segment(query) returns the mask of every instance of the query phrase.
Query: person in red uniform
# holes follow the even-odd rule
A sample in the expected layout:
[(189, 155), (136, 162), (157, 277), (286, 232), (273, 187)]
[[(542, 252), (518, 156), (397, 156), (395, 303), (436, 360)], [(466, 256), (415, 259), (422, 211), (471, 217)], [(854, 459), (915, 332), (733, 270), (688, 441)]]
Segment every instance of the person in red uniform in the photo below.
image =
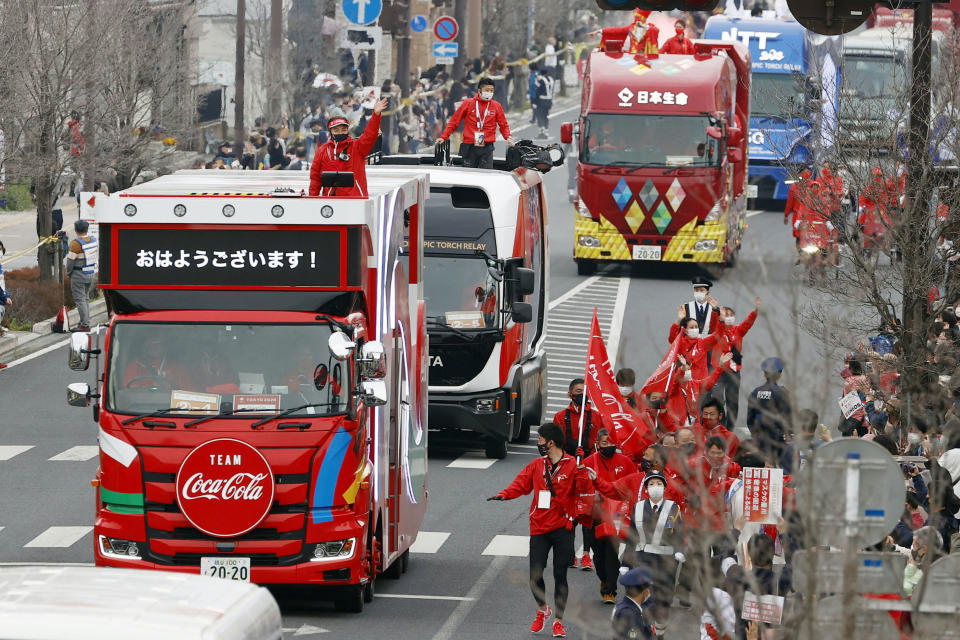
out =
[(513, 146), (515, 142), (511, 134), (502, 105), (498, 101), (493, 99), (495, 84), (491, 78), (481, 78), (478, 84), (478, 93), (475, 97), (465, 99), (451, 117), (440, 136), (439, 141), (447, 141), (462, 121), (464, 125), (463, 136), (463, 144), (460, 151), (465, 167), (492, 169), (494, 144), (498, 127), (508, 145)]
[[(634, 22), (630, 25), (619, 27), (609, 27), (601, 29), (601, 46), (629, 54), (658, 54), (659, 29), (647, 21), (651, 11), (636, 9), (634, 13)], [(596, 30), (589, 35), (597, 35)]]
[(589, 399), (584, 399), (585, 387), (583, 378), (574, 378), (568, 386), (569, 407), (555, 413), (553, 423), (561, 428), (565, 438), (565, 450), (571, 455), (576, 457), (580, 433), (580, 418), (581, 408), (586, 401), (586, 413), (583, 424), (583, 438), (581, 446), (584, 451), (593, 450), (597, 443), (597, 432), (602, 425), (599, 416), (594, 414)]
[(665, 54), (672, 54), (691, 55), (695, 52), (693, 43), (686, 35), (686, 23), (682, 20), (677, 20), (675, 24), (675, 36), (668, 39), (660, 49), (658, 53)]
[(729, 456), (735, 456), (740, 446), (740, 440), (734, 433), (723, 426), (722, 422), (724, 415), (722, 403), (715, 398), (710, 397), (701, 405), (699, 422), (693, 428), (699, 442), (704, 443), (713, 436), (720, 436), (726, 444), (726, 450)]
[[(371, 151), (379, 135), (381, 115), (388, 105), (388, 100), (384, 98), (375, 103), (373, 116), (368, 121), (364, 131), (358, 138), (350, 138), (349, 133), (349, 123), (342, 113), (333, 114), (326, 124), (332, 138), (319, 147), (314, 157), (310, 172), (309, 196), (353, 196), (368, 197), (365, 168), (367, 156)], [(322, 187), (321, 182), (323, 172), (329, 171), (353, 172), (354, 184), (351, 188)]]
[(708, 371), (708, 355), (718, 343), (720, 339), (719, 331), (714, 330), (703, 338), (700, 332), (700, 326), (697, 319), (685, 315), (685, 306), (681, 306), (678, 310), (678, 321), (670, 327), (668, 336), (670, 344), (679, 336), (680, 342), (678, 354), (683, 356), (692, 369), (692, 377), (699, 380), (706, 379)]
[(727, 352), (721, 355), (718, 361), (718, 366), (710, 373), (701, 378), (695, 376), (691, 366), (682, 355), (678, 355), (678, 362), (675, 372), (676, 376), (671, 386), (668, 398), (668, 411), (676, 415), (683, 416), (683, 424), (693, 423), (696, 419), (701, 398), (709, 394), (727, 367), (732, 358), (732, 353)]
[(556, 609), (552, 629), (553, 637), (566, 637), (562, 621), (569, 591), (567, 580), (568, 564), (574, 555), (573, 528), (576, 512), (576, 498), (579, 490), (587, 490), (592, 484), (585, 470), (578, 467), (576, 460), (564, 452), (564, 435), (557, 425), (550, 423), (540, 426), (537, 448), (542, 455), (526, 465), (507, 488), (487, 500), (509, 500), (533, 493), (533, 497), (529, 512), (529, 545), (530, 587), (538, 607), (531, 631), (535, 633), (542, 630), (546, 620), (551, 614), (551, 609), (547, 603), (543, 575), (549, 552), (553, 552), (554, 597)]
[(796, 223), (798, 219), (801, 193), (807, 188), (811, 178), (811, 173), (809, 169), (804, 169), (801, 173), (800, 178), (790, 186), (784, 213), (784, 225), (790, 223), (792, 227), (792, 232), (796, 243), (799, 248), (799, 231)]
[[(598, 494), (595, 500), (593, 515), (593, 530), (584, 529), (585, 554), (588, 548), (593, 551), (593, 561), (600, 583), (601, 598), (603, 603), (612, 605), (616, 603), (618, 571), (620, 564), (618, 552), (621, 539), (617, 533), (613, 520), (618, 513), (625, 514), (624, 506), (619, 505), (619, 501), (607, 499)], [(597, 450), (583, 461), (584, 466), (594, 470), (600, 478), (611, 483), (636, 472), (636, 464), (628, 457), (618, 452), (606, 429), (598, 429), (598, 437)]]
[(883, 246), (883, 239), (890, 226), (889, 206), (890, 202), (887, 186), (884, 180), (882, 169), (876, 166), (873, 170), (873, 179), (862, 191), (858, 200), (858, 209), (860, 214), (857, 221), (863, 238), (863, 245), (865, 250), (871, 250)]
[(742, 323), (737, 324), (734, 310), (730, 307), (720, 307), (720, 339), (717, 347), (714, 351), (714, 356), (718, 358), (717, 354), (730, 351), (733, 355), (728, 368), (721, 377), (715, 388), (714, 395), (724, 403), (730, 426), (735, 426), (739, 411), (739, 402), (742, 362), (743, 338), (752, 327), (756, 320), (760, 304), (760, 297), (755, 297), (755, 306)]

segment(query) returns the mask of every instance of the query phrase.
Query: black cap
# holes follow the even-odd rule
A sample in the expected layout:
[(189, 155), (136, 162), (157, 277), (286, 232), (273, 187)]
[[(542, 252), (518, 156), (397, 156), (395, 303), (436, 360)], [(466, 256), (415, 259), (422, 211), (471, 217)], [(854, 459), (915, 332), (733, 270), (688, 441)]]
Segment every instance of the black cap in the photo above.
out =
[(652, 578), (649, 572), (643, 567), (637, 567), (620, 576), (619, 583), (627, 587), (642, 587), (652, 585)]
[(692, 279), (692, 285), (695, 287), (701, 286), (703, 287), (710, 288), (714, 285), (710, 280), (702, 276), (697, 276)]

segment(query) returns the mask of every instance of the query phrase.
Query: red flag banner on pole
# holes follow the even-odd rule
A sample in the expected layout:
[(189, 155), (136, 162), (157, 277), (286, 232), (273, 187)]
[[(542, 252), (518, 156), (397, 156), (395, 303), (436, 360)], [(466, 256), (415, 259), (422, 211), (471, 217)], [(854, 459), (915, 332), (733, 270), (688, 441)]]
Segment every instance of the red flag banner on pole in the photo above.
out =
[(619, 390), (599, 326), (595, 308), (592, 322), (585, 380), (586, 395), (591, 401), (612, 438), (627, 455), (638, 459), (649, 445), (656, 442), (656, 436), (637, 411), (627, 403)]
[(642, 387), (641, 394), (647, 394), (655, 392), (667, 393), (676, 364), (682, 334), (678, 334), (671, 345), (661, 362)]

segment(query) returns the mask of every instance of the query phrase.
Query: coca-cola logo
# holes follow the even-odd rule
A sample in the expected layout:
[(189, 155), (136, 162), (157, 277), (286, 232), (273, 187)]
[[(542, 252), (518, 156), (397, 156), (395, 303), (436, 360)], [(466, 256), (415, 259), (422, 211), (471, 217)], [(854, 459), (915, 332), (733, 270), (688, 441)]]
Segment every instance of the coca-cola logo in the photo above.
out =
[(273, 474), (266, 460), (260, 452), (250, 445), (236, 439), (216, 439), (194, 448), (183, 461), (176, 478), (177, 502), (186, 519), (196, 528), (211, 536), (230, 537), (242, 535), (257, 526), (268, 514), (273, 502), (274, 492)]

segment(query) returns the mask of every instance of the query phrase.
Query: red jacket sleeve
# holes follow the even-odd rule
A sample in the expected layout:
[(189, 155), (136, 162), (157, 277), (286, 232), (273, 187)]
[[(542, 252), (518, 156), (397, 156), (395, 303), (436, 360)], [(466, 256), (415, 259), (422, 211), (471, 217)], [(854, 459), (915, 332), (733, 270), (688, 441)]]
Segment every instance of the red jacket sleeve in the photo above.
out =
[(440, 136), (440, 139), (447, 140), (463, 119), (467, 109), (468, 104), (472, 106), (474, 101), (471, 99), (464, 99), (459, 107), (451, 117)]
[(756, 320), (757, 316), (756, 310), (754, 308), (748, 315), (743, 322), (736, 327), (734, 331), (736, 337), (740, 340), (742, 340), (746, 334), (752, 327)]
[(498, 494), (507, 500), (514, 499), (521, 496), (529, 494), (533, 489), (533, 475), (538, 465), (542, 468), (543, 460), (537, 459), (528, 464), (516, 477), (514, 481), (505, 489)]
[[(715, 334), (719, 326), (719, 315), (718, 310), (712, 310), (710, 316), (711, 317), (709, 330), (711, 334)], [(712, 348), (713, 345), (707, 348)]]
[(363, 132), (356, 142), (357, 151), (364, 157), (368, 155), (372, 149), (379, 135), (381, 121), (382, 117), (381, 114), (375, 113), (368, 121)]
[(506, 140), (512, 136), (502, 105), (497, 103), (496, 115), (497, 121), (502, 137)]
[(322, 168), (321, 153), (324, 149), (326, 145), (321, 145), (316, 152), (311, 165), (310, 173), (309, 196), (319, 196), (321, 188)]
[(701, 395), (708, 393), (716, 384), (720, 377), (727, 368), (725, 367), (717, 366), (707, 377), (701, 381), (700, 391)]
[(784, 216), (785, 218), (789, 217), (793, 210), (795, 206), (796, 192), (796, 184), (792, 184), (789, 189), (785, 207)]
[(669, 336), (668, 343), (672, 344), (675, 339), (680, 332), (681, 328), (676, 322), (670, 325)]
[(637, 471), (628, 475), (611, 483), (599, 477), (593, 483), (602, 496), (617, 500), (628, 501), (632, 504), (636, 499), (638, 490), (645, 473)]

